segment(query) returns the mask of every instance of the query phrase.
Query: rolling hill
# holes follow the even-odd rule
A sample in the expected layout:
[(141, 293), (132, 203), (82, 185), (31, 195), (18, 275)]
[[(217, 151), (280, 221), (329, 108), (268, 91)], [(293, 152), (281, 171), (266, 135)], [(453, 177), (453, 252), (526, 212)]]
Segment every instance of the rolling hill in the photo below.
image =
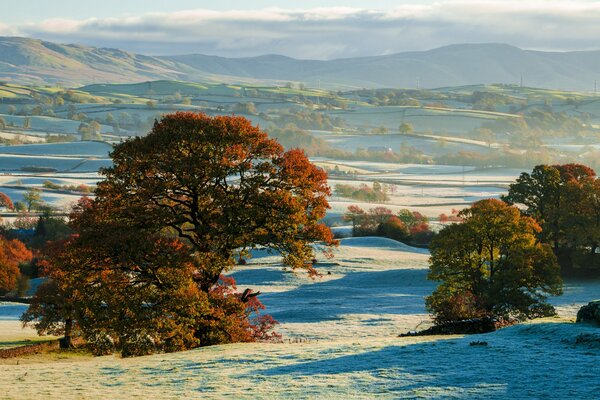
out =
[(196, 54), (156, 57), (137, 54), (115, 49), (94, 48), (77, 45), (64, 45), (33, 39), (13, 37), (0, 37), (0, 80), (16, 83), (61, 83), (67, 85), (88, 84), (98, 82), (136, 82), (161, 79), (174, 79), (191, 81), (238, 83), (299, 81), (313, 87), (343, 88), (412, 87), (419, 85), (425, 88), (495, 83), (519, 83), (522, 79), (526, 86), (592, 91), (594, 80), (600, 78), (600, 51), (560, 52), (547, 52), (524, 50), (505, 44), (457, 44), (426, 51), (401, 53), (381, 56), (328, 60), (300, 60), (278, 55), (269, 55), (246, 58), (228, 58)]

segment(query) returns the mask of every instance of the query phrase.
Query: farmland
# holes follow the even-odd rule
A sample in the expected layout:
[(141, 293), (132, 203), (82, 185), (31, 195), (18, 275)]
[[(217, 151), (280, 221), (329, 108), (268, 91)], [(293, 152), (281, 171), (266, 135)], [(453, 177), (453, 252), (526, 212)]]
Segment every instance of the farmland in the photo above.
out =
[[(536, 162), (592, 161), (596, 153), (600, 108), (590, 94), (495, 85), (449, 88), (432, 90), (334, 91), (288, 85), (272, 86), (157, 81), (134, 84), (97, 84), (69, 89), (4, 84), (0, 86), (3, 144), (0, 148), (0, 191), (21, 204), (32, 189), (40, 190), (41, 202), (57, 214), (64, 214), (84, 193), (78, 187), (92, 188), (103, 178), (99, 169), (111, 166), (112, 145), (128, 138), (146, 134), (161, 115), (179, 110), (200, 111), (212, 115), (242, 114), (277, 138), (287, 147), (303, 146), (313, 162), (329, 172), (328, 182), (334, 192), (325, 221), (342, 240), (332, 260), (319, 257), (317, 279), (282, 266), (280, 256), (256, 249), (247, 264), (230, 271), (240, 287), (259, 291), (267, 312), (280, 322), (281, 343), (232, 344), (124, 360), (114, 356), (93, 358), (87, 353), (50, 353), (0, 361), (0, 384), (9, 389), (6, 398), (51, 397), (208, 397), (268, 398), (277, 397), (350, 397), (412, 398), (463, 397), (516, 398), (521, 397), (590, 397), (595, 389), (585, 385), (597, 361), (597, 331), (572, 323), (577, 309), (598, 294), (600, 281), (566, 280), (564, 295), (552, 299), (559, 317), (529, 322), (479, 336), (397, 337), (402, 333), (432, 326), (424, 301), (437, 285), (427, 279), (429, 251), (380, 237), (348, 237), (353, 229), (343, 217), (352, 204), (364, 209), (384, 207), (395, 213), (407, 209), (428, 216), (433, 232), (446, 226), (440, 215), (451, 215), (479, 200), (500, 197), (514, 180)], [(0, 349), (46, 340), (16, 321), (26, 306), (0, 302)], [(383, 202), (363, 201), (335, 193), (336, 185), (383, 187), (388, 198)], [(543, 124), (546, 117), (557, 123), (557, 129), (544, 135), (522, 124)], [(494, 107), (482, 106), (478, 92), (504, 96)], [(528, 367), (532, 377), (525, 382), (514, 375), (515, 369)], [(15, 212), (3, 212), (5, 223), (19, 218)], [(560, 373), (574, 385), (565, 385), (551, 376)], [(533, 119), (525, 113), (541, 108), (547, 111)], [(475, 341), (488, 343), (480, 347), (470, 345)], [(591, 338), (589, 342), (578, 343), (580, 337)], [(411, 129), (400, 133), (402, 123)]]

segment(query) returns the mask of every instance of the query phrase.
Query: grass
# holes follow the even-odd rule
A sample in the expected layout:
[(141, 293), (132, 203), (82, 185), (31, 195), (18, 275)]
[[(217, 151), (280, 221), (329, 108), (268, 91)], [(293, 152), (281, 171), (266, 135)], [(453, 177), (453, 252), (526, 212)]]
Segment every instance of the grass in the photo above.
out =
[[(575, 342), (582, 334), (598, 337), (597, 328), (570, 323), (574, 307), (586, 303), (598, 293), (598, 283), (569, 283), (563, 297), (553, 299), (562, 318), (543, 319), (482, 335), (470, 336), (397, 337), (427, 318), (423, 299), (436, 285), (426, 279), (427, 253), (383, 238), (343, 239), (333, 261), (319, 267), (332, 272), (312, 281), (302, 274), (283, 273), (277, 257), (256, 251), (249, 264), (233, 272), (240, 288), (250, 287), (262, 291), (261, 297), (267, 308), (281, 323), (278, 329), (284, 335), (284, 343), (253, 343), (212, 346), (184, 352), (123, 359), (117, 356), (93, 357), (83, 350), (71, 352), (55, 351), (0, 362), (0, 381), (4, 398), (229, 398), (252, 399), (290, 398), (401, 398), (483, 398), (504, 399), (527, 398), (595, 398), (597, 394), (597, 367), (600, 354), (587, 344)], [(470, 346), (473, 341), (488, 342), (488, 346)]]

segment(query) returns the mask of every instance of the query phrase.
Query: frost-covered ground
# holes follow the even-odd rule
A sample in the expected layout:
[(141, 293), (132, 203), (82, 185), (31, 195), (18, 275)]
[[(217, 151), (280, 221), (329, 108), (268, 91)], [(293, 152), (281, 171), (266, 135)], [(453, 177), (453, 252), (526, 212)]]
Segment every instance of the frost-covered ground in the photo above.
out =
[[(233, 272), (241, 289), (249, 287), (263, 291), (261, 298), (269, 310), (281, 323), (278, 329), (284, 336), (284, 343), (239, 344), (209, 347), (175, 354), (163, 354), (132, 359), (109, 357), (52, 361), (14, 360), (0, 361), (0, 385), (3, 389), (1, 398), (253, 398), (489, 398), (494, 399), (557, 398), (597, 399), (600, 388), (597, 368), (600, 362), (600, 329), (573, 324), (569, 320), (579, 306), (600, 295), (600, 282), (567, 282), (565, 296), (553, 300), (562, 318), (536, 321), (483, 335), (439, 337), (397, 338), (397, 334), (413, 329), (428, 318), (422, 300), (435, 286), (426, 280), (427, 253), (386, 239), (378, 238), (353, 238), (343, 240), (334, 260), (319, 263), (323, 277), (312, 281), (304, 275), (283, 271), (277, 257), (258, 252), (248, 265)], [(20, 311), (5, 303), (0, 312), (15, 317)], [(488, 346), (470, 346), (471, 341), (486, 341)], [(16, 321), (4, 321), (3, 328)]]

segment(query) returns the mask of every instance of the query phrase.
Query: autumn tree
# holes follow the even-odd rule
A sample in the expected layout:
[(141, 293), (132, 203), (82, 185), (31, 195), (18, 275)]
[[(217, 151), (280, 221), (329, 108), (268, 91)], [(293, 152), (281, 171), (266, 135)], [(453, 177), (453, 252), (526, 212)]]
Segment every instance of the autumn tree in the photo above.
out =
[(586, 176), (579, 179), (570, 179), (563, 188), (564, 206), (563, 210), (564, 214), (561, 223), (563, 231), (563, 240), (560, 253), (563, 264), (573, 272), (583, 272), (588, 275), (597, 274), (600, 269), (600, 180), (592, 176)]
[(548, 295), (561, 295), (562, 287), (557, 261), (550, 247), (537, 241), (536, 236), (542, 228), (531, 218), (521, 215), (518, 209), (496, 199), (476, 201), (473, 206), (458, 213), (464, 222), (445, 226), (431, 244), (430, 272), (427, 278), (442, 282), (426, 301), (427, 307), (437, 322), (442, 322), (484, 317), (510, 316), (520, 318), (528, 318), (552, 314), (554, 309), (544, 301)]
[(0, 235), (0, 296), (5, 294), (16, 289), (17, 289), (18, 281), (21, 275), (19, 267), (20, 264), (28, 262), (32, 259), (32, 254), (21, 241), (16, 239), (10, 240)]
[[(44, 259), (42, 275), (46, 278), (38, 287), (27, 310), (21, 317), (24, 326), (31, 324), (40, 335), (51, 335), (62, 336), (60, 343), (61, 348), (71, 348), (74, 332), (77, 328), (78, 315), (76, 294), (78, 286), (77, 275), (72, 273), (72, 269), (65, 265), (56, 264), (56, 259), (50, 264)], [(68, 260), (69, 256), (67, 250), (70, 249), (64, 245), (69, 242), (65, 240), (53, 244), (50, 252), (54, 255), (60, 255), (62, 261)]]
[(312, 164), (301, 150), (284, 151), (282, 147), (243, 117), (209, 117), (204, 114), (176, 113), (164, 117), (147, 136), (129, 140), (116, 146), (112, 154), (114, 166), (105, 170), (106, 180), (97, 186), (97, 207), (110, 207), (110, 214), (134, 226), (143, 226), (156, 232), (169, 228), (180, 238), (187, 241), (204, 261), (202, 284), (205, 291), (218, 280), (221, 273), (233, 265), (237, 250), (263, 246), (281, 251), (286, 264), (314, 272), (308, 261), (314, 257), (312, 243), (321, 242), (327, 245), (334, 244), (330, 230), (320, 221), (329, 207), (327, 197), (330, 193), (325, 172)]
[[(321, 244), (326, 251), (335, 242), (329, 229), (320, 222), (329, 206), (327, 200), (329, 193), (325, 173), (313, 165), (300, 150), (284, 151), (279, 144), (242, 117), (210, 117), (203, 114), (177, 113), (163, 117), (146, 137), (128, 140), (116, 146), (112, 154), (114, 166), (103, 171), (107, 178), (97, 186), (95, 200), (83, 199), (72, 216), (71, 225), (77, 234), (62, 250), (48, 257), (49, 275), (56, 283), (57, 290), (75, 285), (77, 296), (69, 302), (75, 305), (75, 321), (81, 333), (97, 354), (103, 353), (112, 343), (125, 355), (139, 355), (158, 350), (171, 351), (210, 344), (254, 340), (267, 337), (274, 322), (265, 316), (255, 319), (261, 304), (251, 291), (237, 292), (231, 280), (223, 277), (223, 272), (233, 267), (237, 257), (247, 255), (249, 249), (260, 246), (280, 251), (286, 265), (317, 274), (311, 262), (314, 255), (313, 243)], [(39, 307), (31, 321), (55, 318)], [(53, 299), (47, 295), (48, 302), (42, 297), (37, 302), (41, 307)], [(60, 326), (66, 328), (66, 317), (59, 314)]]
[(595, 173), (591, 168), (578, 164), (567, 164), (563, 165), (537, 165), (531, 173), (522, 173), (515, 183), (510, 185), (508, 194), (502, 199), (510, 204), (517, 204), (523, 206), (523, 213), (536, 219), (542, 228), (539, 237), (542, 241), (550, 244), (564, 270), (573, 270), (579, 256), (590, 251), (589, 255), (593, 258), (597, 247), (597, 238), (600, 233), (593, 230), (600, 224), (596, 221), (595, 198), (598, 194)]
[(11, 199), (4, 193), (0, 192), (0, 207), (5, 207), (11, 210), (14, 210), (15, 207)]
[(358, 236), (358, 229), (363, 219), (366, 215), (365, 211), (361, 208), (355, 205), (348, 206), (347, 212), (343, 216), (344, 220), (352, 223), (352, 236)]

